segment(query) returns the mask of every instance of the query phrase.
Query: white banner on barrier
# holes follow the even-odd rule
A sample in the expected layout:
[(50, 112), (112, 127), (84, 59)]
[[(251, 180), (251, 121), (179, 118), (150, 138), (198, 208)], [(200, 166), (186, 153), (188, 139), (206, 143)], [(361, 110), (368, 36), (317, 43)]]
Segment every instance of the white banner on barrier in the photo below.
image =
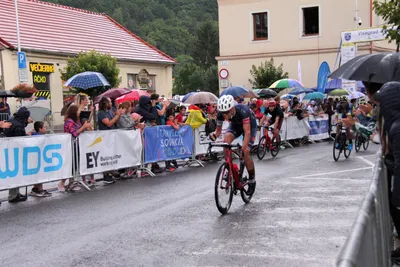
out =
[(317, 117), (313, 116), (309, 116), (310, 134), (309, 138), (314, 141), (329, 138), (329, 132), (328, 134), (329, 124), (328, 116), (329, 115), (325, 114), (324, 115)]
[(141, 165), (142, 145), (140, 131), (130, 130), (111, 130), (109, 131), (97, 131), (84, 133), (79, 136), (80, 171), (81, 175), (93, 174), (118, 169), (126, 168)]
[[(286, 136), (286, 140), (289, 140), (300, 139), (304, 137), (309, 135), (310, 128), (306, 121), (306, 119), (298, 120), (297, 117), (288, 117), (284, 122), (288, 126), (285, 128), (283, 128), (285, 125), (282, 126), (282, 129), (285, 129), (287, 134)], [(283, 134), (285, 133), (281, 133), (281, 137), (284, 139), (285, 136)]]
[(47, 182), (59, 179), (72, 177), (72, 143), (71, 136), (67, 134), (59, 134), (55, 135), (49, 135), (26, 137), (2, 138), (0, 144), (0, 190)]
[[(205, 125), (201, 125), (201, 126), (195, 129), (195, 136), (196, 140), (195, 141), (196, 155), (204, 154), (207, 153), (209, 143), (213, 142), (206, 134), (205, 129)], [(220, 135), (216, 141), (217, 142), (223, 142), (225, 133), (229, 126), (229, 122), (225, 121), (224, 122), (222, 128), (222, 132), (221, 137)], [(242, 141), (243, 141), (242, 137), (239, 137), (232, 142), (232, 144), (238, 144), (242, 145)], [(217, 152), (222, 151), (222, 148), (218, 147), (214, 147), (212, 150)]]

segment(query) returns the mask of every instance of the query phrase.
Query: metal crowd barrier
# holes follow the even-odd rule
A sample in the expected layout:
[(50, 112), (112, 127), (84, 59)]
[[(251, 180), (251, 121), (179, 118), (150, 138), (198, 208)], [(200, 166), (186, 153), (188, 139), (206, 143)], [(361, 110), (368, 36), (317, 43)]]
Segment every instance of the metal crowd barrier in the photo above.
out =
[(0, 113), (0, 121), (8, 121), (10, 116), (8, 115), (10, 114), (4, 113)]
[(380, 154), (374, 170), (371, 185), (364, 199), (356, 220), (353, 225), (351, 232), (340, 252), (337, 257), (335, 266), (340, 267), (353, 267), (357, 266), (364, 267), (387, 267), (391, 266), (392, 233), (392, 229), (390, 213), (388, 192), (389, 188), (387, 176), (387, 172)]

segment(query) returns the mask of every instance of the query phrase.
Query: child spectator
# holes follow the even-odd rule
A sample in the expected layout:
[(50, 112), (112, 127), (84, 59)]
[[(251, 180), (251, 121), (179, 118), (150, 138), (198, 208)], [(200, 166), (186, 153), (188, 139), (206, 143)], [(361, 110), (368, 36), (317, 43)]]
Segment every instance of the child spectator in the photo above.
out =
[[(169, 172), (173, 171), (178, 168), (178, 165), (176, 160), (172, 160), (170, 161), (166, 161), (166, 171), (170, 171)], [(166, 124), (167, 125), (172, 126), (175, 130), (179, 130), (179, 126), (175, 123), (175, 118), (173, 114), (170, 114), (167, 119)], [(175, 167), (174, 169), (171, 165), (171, 162)]]
[(179, 113), (176, 117), (176, 121), (179, 126), (182, 126), (184, 123), (186, 119), (186, 108), (185, 106), (181, 106), (179, 112)]
[[(50, 197), (52, 194), (43, 189), (43, 184), (35, 184), (29, 194), (30, 196), (41, 197)], [(40, 121), (36, 121), (34, 124), (34, 132), (32, 132), (31, 136), (34, 136), (45, 135), (47, 130), (45, 125), (44, 122)]]

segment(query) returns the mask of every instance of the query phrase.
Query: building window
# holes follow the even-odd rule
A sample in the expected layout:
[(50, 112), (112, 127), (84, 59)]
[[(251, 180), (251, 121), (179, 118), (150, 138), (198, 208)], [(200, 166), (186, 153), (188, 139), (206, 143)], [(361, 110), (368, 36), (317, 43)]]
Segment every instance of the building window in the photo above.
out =
[(137, 84), (136, 80), (137, 74), (128, 74), (128, 88), (131, 89), (137, 89)]
[(260, 40), (268, 40), (268, 29), (269, 31), (268, 22), (268, 12), (265, 12), (261, 13), (254, 13), (252, 14), (253, 18), (253, 40), (257, 41)]
[(302, 8), (303, 22), (303, 36), (310, 36), (319, 35), (319, 8), (318, 6), (316, 7), (310, 7)]
[(156, 75), (148, 75), (148, 78), (146, 79), (139, 79), (139, 75), (137, 74), (128, 74), (128, 88), (131, 89), (138, 89), (151, 91), (152, 90), (156, 90)]

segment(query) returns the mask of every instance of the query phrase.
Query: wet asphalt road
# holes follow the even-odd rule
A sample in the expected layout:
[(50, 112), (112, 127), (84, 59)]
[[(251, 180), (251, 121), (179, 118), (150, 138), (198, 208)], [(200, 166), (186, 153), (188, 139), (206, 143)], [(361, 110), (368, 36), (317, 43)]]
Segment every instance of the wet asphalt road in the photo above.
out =
[(333, 161), (331, 143), (321, 143), (281, 151), (275, 160), (269, 154), (262, 162), (256, 159), (257, 189), (251, 204), (244, 205), (239, 195), (234, 198), (229, 214), (221, 216), (215, 206), (213, 184), (219, 164), (209, 164), (204, 168), (179, 169), (174, 173), (123, 181), (111, 186), (100, 186), (90, 192), (64, 193), (54, 193), (51, 198), (41, 199), (31, 198), (25, 203), (13, 204), (3, 203), (0, 207), (0, 266), (224, 266), (331, 266), (352, 225), (364, 195), (368, 188), (372, 172), (371, 162), (375, 161), (378, 145), (370, 145), (369, 151), (351, 155), (349, 160)]

